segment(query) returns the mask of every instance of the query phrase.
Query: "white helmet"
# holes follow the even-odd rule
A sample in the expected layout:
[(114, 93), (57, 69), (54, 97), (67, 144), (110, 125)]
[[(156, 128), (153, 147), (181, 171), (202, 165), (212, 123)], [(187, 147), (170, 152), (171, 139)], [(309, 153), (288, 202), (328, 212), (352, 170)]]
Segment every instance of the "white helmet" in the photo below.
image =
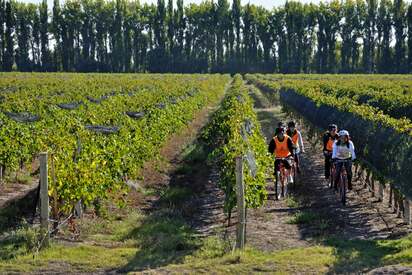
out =
[(345, 136), (345, 135), (349, 137), (349, 132), (346, 130), (340, 130), (338, 134), (338, 136)]

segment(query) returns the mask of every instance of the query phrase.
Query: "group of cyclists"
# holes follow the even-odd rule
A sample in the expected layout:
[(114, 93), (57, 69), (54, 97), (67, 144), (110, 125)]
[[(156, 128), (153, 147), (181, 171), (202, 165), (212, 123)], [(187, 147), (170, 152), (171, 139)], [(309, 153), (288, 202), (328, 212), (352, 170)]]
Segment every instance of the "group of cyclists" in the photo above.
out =
[[(347, 178), (348, 189), (352, 191), (352, 163), (356, 158), (354, 145), (347, 130), (338, 130), (337, 124), (331, 124), (323, 136), (323, 153), (325, 160), (325, 179), (328, 180), (333, 176), (331, 188), (334, 187), (336, 190), (339, 183), (342, 169), (344, 168), (346, 172)], [(300, 132), (296, 127), (295, 121), (290, 121), (286, 126), (283, 122), (279, 122), (278, 126), (275, 131), (275, 135), (269, 144), (269, 152), (275, 156), (275, 175), (278, 175), (282, 166), (287, 172), (287, 181), (290, 185), (294, 180), (290, 171), (292, 167), (293, 160), (298, 174), (300, 173), (300, 154), (305, 152), (302, 136)], [(331, 175), (331, 166), (335, 169), (334, 175)]]

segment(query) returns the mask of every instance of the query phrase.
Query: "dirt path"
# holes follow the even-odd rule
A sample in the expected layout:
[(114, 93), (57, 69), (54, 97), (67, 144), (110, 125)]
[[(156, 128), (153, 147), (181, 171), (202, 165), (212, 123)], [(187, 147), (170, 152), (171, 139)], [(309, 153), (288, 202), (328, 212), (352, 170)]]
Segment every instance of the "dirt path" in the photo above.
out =
[[(306, 153), (302, 158), (302, 173), (299, 178), (298, 187), (292, 199), (286, 200), (274, 201), (273, 197), (274, 191), (273, 180), (268, 179), (268, 185), (269, 199), (262, 208), (248, 211), (248, 218), (247, 239), (248, 243), (260, 249), (269, 251), (306, 246), (321, 237), (336, 236), (347, 239), (376, 239), (387, 238), (408, 232), (407, 228), (399, 218), (383, 203), (377, 203), (367, 190), (363, 188), (363, 183), (355, 178), (354, 190), (348, 193), (348, 203), (344, 208), (339, 201), (334, 191), (330, 189), (324, 179), (323, 157), (319, 146), (308, 143), (306, 129), (300, 126), (306, 148)], [(262, 130), (268, 141), (272, 137), (274, 129), (280, 120), (286, 122), (291, 119), (282, 110), (281, 106), (275, 103), (271, 104), (261, 91), (250, 85), (251, 94), (255, 101), (255, 108), (262, 126)], [(303, 219), (301, 221), (294, 219), (295, 215)]]
[(133, 205), (150, 213), (162, 207), (162, 199), (159, 195), (163, 189), (172, 188), (181, 188), (190, 190), (188, 194), (179, 202), (172, 202), (179, 204), (174, 206), (186, 219), (188, 224), (198, 232), (202, 236), (210, 236), (221, 230), (226, 218), (223, 209), (224, 194), (217, 186), (218, 174), (213, 168), (207, 165), (207, 153), (199, 142), (199, 138), (203, 128), (207, 125), (211, 115), (219, 108), (220, 104), (231, 85), (228, 83), (225, 88), (225, 92), (218, 101), (206, 107), (197, 114), (194, 120), (189, 123), (184, 131), (178, 133), (172, 136), (161, 150), (162, 161), (156, 160), (145, 163), (143, 171), (143, 176), (144, 180), (138, 184), (144, 188), (152, 188), (157, 190), (152, 196), (143, 195), (139, 192), (134, 192), (129, 195), (129, 204)]
[(38, 186), (38, 182), (34, 182), (30, 184), (10, 183), (8, 183), (0, 184), (0, 209), (8, 207), (12, 203), (25, 197), (31, 192), (33, 192)]

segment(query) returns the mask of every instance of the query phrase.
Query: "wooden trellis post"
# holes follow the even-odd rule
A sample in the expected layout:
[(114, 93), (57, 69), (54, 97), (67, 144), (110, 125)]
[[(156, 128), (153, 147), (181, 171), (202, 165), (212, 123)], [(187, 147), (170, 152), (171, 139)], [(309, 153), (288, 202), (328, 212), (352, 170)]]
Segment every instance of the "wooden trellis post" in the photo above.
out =
[(39, 154), (40, 164), (40, 220), (42, 233), (46, 234), (45, 235), (44, 244), (48, 245), (49, 233), (49, 207), (48, 184), (48, 156), (47, 152), (43, 152)]
[(236, 184), (237, 204), (238, 218), (237, 235), (236, 248), (243, 249), (245, 245), (246, 231), (246, 218), (245, 199), (245, 195), (243, 175), (243, 158), (244, 157), (240, 156), (236, 158)]

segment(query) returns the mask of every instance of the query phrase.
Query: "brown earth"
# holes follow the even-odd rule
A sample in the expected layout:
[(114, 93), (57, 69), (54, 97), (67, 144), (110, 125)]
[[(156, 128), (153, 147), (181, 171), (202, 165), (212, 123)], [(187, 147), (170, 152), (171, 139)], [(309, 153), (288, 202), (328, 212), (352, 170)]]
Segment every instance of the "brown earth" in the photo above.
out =
[[(307, 152), (302, 156), (302, 173), (298, 178), (297, 187), (292, 197), (295, 205), (286, 199), (274, 200), (274, 186), (272, 177), (267, 179), (268, 198), (263, 207), (256, 209), (249, 209), (247, 217), (247, 240), (248, 244), (264, 251), (271, 251), (308, 246), (318, 242), (321, 238), (335, 236), (347, 239), (382, 239), (401, 236), (411, 231), (391, 208), (387, 208), (387, 203), (379, 203), (364, 186), (364, 182), (354, 176), (354, 190), (349, 192), (347, 205), (343, 207), (337, 195), (328, 185), (323, 176), (323, 158), (320, 145), (315, 143), (308, 136), (307, 129), (300, 126)], [(215, 170), (204, 164), (195, 164), (194, 173), (190, 173), (180, 176), (180, 183), (174, 178), (173, 173), (165, 177), (164, 185), (173, 184), (195, 186), (196, 194), (183, 208), (191, 210), (189, 222), (201, 235), (210, 236), (218, 234), (222, 234), (233, 240), (235, 236), (236, 226), (236, 213), (233, 213), (231, 225), (227, 227), (228, 221), (223, 209), (224, 194), (216, 187), (218, 176)], [(280, 120), (286, 122), (292, 119), (282, 108), (279, 103), (269, 101), (260, 90), (250, 86), (251, 94), (255, 101), (255, 109), (262, 127), (262, 131), (268, 141), (272, 138), (274, 128)], [(309, 222), (296, 224), (292, 222), (295, 214), (305, 212), (313, 217)], [(175, 168), (185, 162), (177, 159), (169, 166)]]
[[(353, 191), (349, 192), (347, 206), (342, 206), (334, 192), (323, 179), (323, 158), (319, 145), (309, 138), (306, 127), (301, 127), (307, 152), (302, 157), (302, 173), (299, 178), (297, 187), (291, 199), (274, 200), (273, 179), (269, 178), (267, 187), (269, 196), (264, 206), (258, 209), (248, 211), (247, 240), (249, 245), (265, 251), (274, 251), (283, 249), (309, 246), (326, 236), (335, 236), (350, 239), (376, 239), (396, 237), (408, 233), (410, 228), (384, 203), (379, 203), (364, 187), (364, 182), (355, 178)], [(233, 217), (231, 226), (227, 227), (227, 218), (223, 210), (223, 194), (216, 186), (218, 175), (213, 167), (209, 167), (205, 162), (196, 162), (187, 159), (186, 148), (196, 145), (201, 130), (207, 123), (211, 114), (216, 110), (219, 104), (212, 104), (198, 113), (193, 121), (181, 132), (173, 136), (161, 149), (162, 159), (148, 162), (143, 169), (144, 181), (138, 183), (138, 187), (160, 190), (172, 186), (187, 187), (194, 193), (192, 197), (179, 206), (190, 224), (203, 236), (210, 236), (223, 233), (233, 239), (236, 225), (236, 216)], [(271, 103), (256, 87), (250, 86), (251, 93), (255, 101), (255, 106), (266, 140), (272, 138), (273, 130), (279, 120), (287, 122), (290, 118), (278, 103)], [(128, 198), (130, 204), (146, 211), (156, 211), (160, 197), (157, 191), (151, 196), (144, 196), (139, 192), (131, 192)], [(311, 219), (305, 223), (294, 224), (292, 220), (297, 213), (310, 213)], [(178, 171), (184, 165), (190, 165), (186, 171)]]
[(33, 192), (37, 187), (39, 182), (35, 182), (31, 184), (9, 183), (5, 183), (0, 185), (0, 209), (3, 208), (7, 207), (14, 202), (14, 201), (19, 200), (27, 196), (29, 192)]
[[(349, 192), (346, 207), (341, 204), (336, 193), (330, 188), (324, 178), (324, 161), (320, 145), (309, 142), (308, 136), (304, 125), (299, 125), (303, 136), (306, 150), (302, 157), (302, 173), (298, 178), (297, 188), (293, 195), (294, 200), (298, 202), (297, 206), (288, 206), (288, 200), (274, 201), (274, 186), (272, 178), (268, 180), (269, 199), (262, 208), (248, 211), (247, 240), (249, 244), (258, 248), (269, 251), (306, 246), (320, 237), (331, 236), (348, 239), (382, 239), (396, 237), (408, 233), (410, 229), (387, 204), (387, 198), (384, 196), (384, 203), (378, 202), (364, 186), (364, 182), (354, 176), (354, 190)], [(271, 139), (273, 131), (279, 120), (286, 122), (293, 118), (286, 114), (278, 104), (271, 104), (261, 91), (253, 87), (249, 87), (254, 93), (255, 105), (262, 128), (267, 140)], [(297, 212), (311, 213), (312, 218), (309, 222), (300, 224), (291, 224), (291, 220)]]

